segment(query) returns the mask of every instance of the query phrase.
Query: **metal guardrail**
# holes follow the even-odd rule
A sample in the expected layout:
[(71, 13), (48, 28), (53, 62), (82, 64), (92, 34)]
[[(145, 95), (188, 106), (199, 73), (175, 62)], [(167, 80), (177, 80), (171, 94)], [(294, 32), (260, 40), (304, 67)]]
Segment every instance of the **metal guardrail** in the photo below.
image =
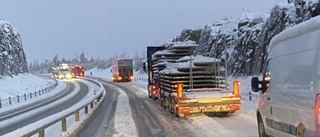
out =
[[(61, 114), (58, 113), (53, 115), (54, 119), (48, 117), (48, 122), (44, 123), (40, 126), (32, 130), (28, 130), (28, 133), (25, 133), (21, 136), (26, 137), (28, 137), (34, 135), (38, 133), (39, 135), (39, 137), (44, 137), (45, 135), (45, 129), (61, 121), (62, 132), (63, 131), (67, 131), (67, 118), (72, 115), (75, 115), (75, 120), (78, 121), (80, 120), (80, 110), (84, 109), (86, 115), (89, 111), (89, 107), (93, 108), (94, 106), (94, 104), (96, 104), (101, 100), (103, 93), (105, 90), (103, 86), (100, 82), (90, 79), (86, 79), (95, 83), (100, 86), (100, 90), (96, 92), (95, 93), (96, 96), (79, 107), (72, 107), (64, 111), (68, 111), (67, 113)], [(45, 119), (47, 118), (43, 118)]]
[(5, 106), (14, 105), (12, 104), (20, 103), (24, 101), (28, 101), (27, 100), (35, 98), (44, 94), (47, 94), (48, 93), (55, 88), (58, 84), (57, 80), (55, 80), (54, 84), (48, 87), (41, 89), (37, 91), (31, 92), (27, 94), (13, 96), (8, 98), (2, 99), (0, 97), (0, 108), (3, 108)]

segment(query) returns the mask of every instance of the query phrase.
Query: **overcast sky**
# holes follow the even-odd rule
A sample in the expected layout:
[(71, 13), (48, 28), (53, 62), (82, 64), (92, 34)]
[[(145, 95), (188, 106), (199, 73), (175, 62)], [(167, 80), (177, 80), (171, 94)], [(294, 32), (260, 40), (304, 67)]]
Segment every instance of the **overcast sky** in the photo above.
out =
[(271, 8), (278, 2), (284, 2), (287, 0), (112, 0), (45, 0), (0, 0), (0, 19), (8, 21), (20, 32), (24, 46), (28, 62), (35, 60), (42, 62), (46, 59), (52, 60), (55, 54), (60, 58), (65, 57), (70, 59), (75, 58), (77, 54), (84, 52), (87, 58), (108, 58), (124, 52), (129, 55), (133, 56), (136, 51), (141, 53), (146, 52), (146, 46), (162, 44), (173, 39), (177, 35), (185, 28), (198, 28), (222, 19), (224, 16), (229, 17), (238, 18), (242, 12), (261, 12), (270, 13)]

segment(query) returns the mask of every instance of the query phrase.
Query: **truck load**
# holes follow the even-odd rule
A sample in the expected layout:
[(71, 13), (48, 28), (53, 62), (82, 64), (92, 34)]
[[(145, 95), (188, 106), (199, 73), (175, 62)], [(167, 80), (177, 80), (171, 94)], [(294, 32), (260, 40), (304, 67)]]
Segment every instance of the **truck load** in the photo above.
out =
[(242, 102), (238, 86), (238, 82), (234, 82), (234, 90), (228, 90), (227, 76), (226, 74), (225, 63), (219, 59), (200, 56), (191, 56), (198, 45), (194, 43), (187, 42), (179, 43), (172, 43), (157, 47), (148, 47), (147, 64), (146, 70), (148, 73), (148, 90), (149, 96), (155, 100), (159, 100), (161, 106), (168, 110), (172, 113), (179, 117), (184, 117), (191, 114), (204, 113), (214, 113), (227, 114), (235, 112), (239, 110)]
[(119, 58), (121, 59), (117, 59), (113, 62), (112, 71), (112, 75), (113, 73), (112, 80), (115, 82), (129, 82), (133, 80), (134, 79), (133, 70), (133, 63), (132, 59), (127, 59)]

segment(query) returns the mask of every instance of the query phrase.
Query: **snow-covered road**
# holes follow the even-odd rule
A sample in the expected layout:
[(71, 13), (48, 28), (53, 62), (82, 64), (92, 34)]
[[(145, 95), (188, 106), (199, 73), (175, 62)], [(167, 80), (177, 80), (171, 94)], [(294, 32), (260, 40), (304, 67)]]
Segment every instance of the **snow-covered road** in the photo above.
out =
[[(105, 135), (117, 137), (145, 136), (151, 135), (154, 136), (182, 136), (205, 137), (219, 137), (223, 136), (234, 137), (257, 137), (258, 135), (257, 124), (255, 116), (255, 110), (256, 100), (249, 101), (246, 96), (241, 110), (227, 117), (215, 116), (208, 116), (204, 115), (192, 116), (188, 118), (177, 118), (169, 112), (161, 107), (158, 102), (156, 102), (148, 98), (145, 81), (135, 81), (127, 83), (113, 83), (108, 79), (104, 79), (108, 84), (103, 85), (110, 87), (109, 92), (114, 92), (112, 96), (106, 97), (106, 99), (114, 98), (113, 102), (117, 102), (113, 105), (109, 106), (115, 114), (109, 112), (103, 111), (100, 121), (103, 121), (105, 115), (112, 115), (108, 121), (107, 125), (101, 125), (100, 130), (101, 133), (94, 135)], [(58, 135), (63, 136), (67, 136), (73, 133), (72, 132), (77, 130), (77, 128), (83, 125), (79, 123), (69, 124), (68, 129), (73, 129)], [(244, 85), (242, 89), (243, 93), (248, 93), (248, 81), (242, 80)], [(46, 132), (51, 133), (56, 132), (59, 126), (59, 123), (54, 130)], [(79, 121), (85, 121), (86, 118), (90, 119), (90, 116), (86, 116)], [(97, 88), (92, 85), (88, 87), (91, 89)], [(88, 85), (91, 83), (84, 82)], [(107, 104), (101, 105), (105, 107)], [(110, 112), (110, 109), (106, 110)]]
[(245, 100), (240, 111), (237, 112), (226, 117), (218, 116), (212, 116), (202, 115), (192, 116), (188, 118), (178, 118), (171, 114), (168, 110), (164, 110), (158, 103), (147, 97), (146, 84), (147, 83), (138, 81), (127, 83), (114, 83), (109, 80), (106, 80), (113, 90), (108, 92), (116, 92), (120, 95), (117, 98), (117, 107), (113, 109), (116, 111), (114, 117), (109, 117), (113, 119), (110, 125), (103, 125), (113, 130), (106, 129), (103, 134), (117, 137), (121, 136), (125, 137), (138, 136), (159, 136), (160, 134), (166, 136), (181, 136), (204, 137), (258, 137), (258, 133), (257, 124), (255, 116), (255, 106), (256, 102)]
[[(258, 131), (257, 127), (255, 107), (256, 105), (256, 101), (243, 100), (245, 101), (242, 105), (242, 109), (239, 111), (226, 117), (218, 116), (205, 116), (207, 115), (193, 116), (187, 119), (179, 118), (172, 118), (173, 116), (168, 111), (164, 113), (159, 113), (158, 117), (162, 120), (162, 125), (167, 125), (167, 130), (171, 126), (177, 128), (174, 134), (178, 135), (180, 133), (184, 131), (190, 132), (191, 136), (208, 137), (220, 137), (224, 136), (233, 137), (258, 137)], [(145, 83), (141, 82), (135, 82), (133, 87), (137, 89), (137, 94), (147, 97), (147, 92)], [(152, 106), (149, 107), (157, 107), (158, 109), (159, 104), (157, 103), (146, 103)], [(167, 111), (160, 108), (159, 112), (160, 111)], [(148, 99), (152, 102), (154, 100)]]

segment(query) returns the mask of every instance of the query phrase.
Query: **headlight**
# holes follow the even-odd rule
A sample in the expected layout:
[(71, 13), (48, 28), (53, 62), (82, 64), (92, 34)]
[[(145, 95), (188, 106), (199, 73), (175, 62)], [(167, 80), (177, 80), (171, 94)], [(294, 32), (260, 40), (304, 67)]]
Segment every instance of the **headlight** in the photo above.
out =
[(73, 76), (70, 74), (66, 74), (66, 78), (71, 78)]

